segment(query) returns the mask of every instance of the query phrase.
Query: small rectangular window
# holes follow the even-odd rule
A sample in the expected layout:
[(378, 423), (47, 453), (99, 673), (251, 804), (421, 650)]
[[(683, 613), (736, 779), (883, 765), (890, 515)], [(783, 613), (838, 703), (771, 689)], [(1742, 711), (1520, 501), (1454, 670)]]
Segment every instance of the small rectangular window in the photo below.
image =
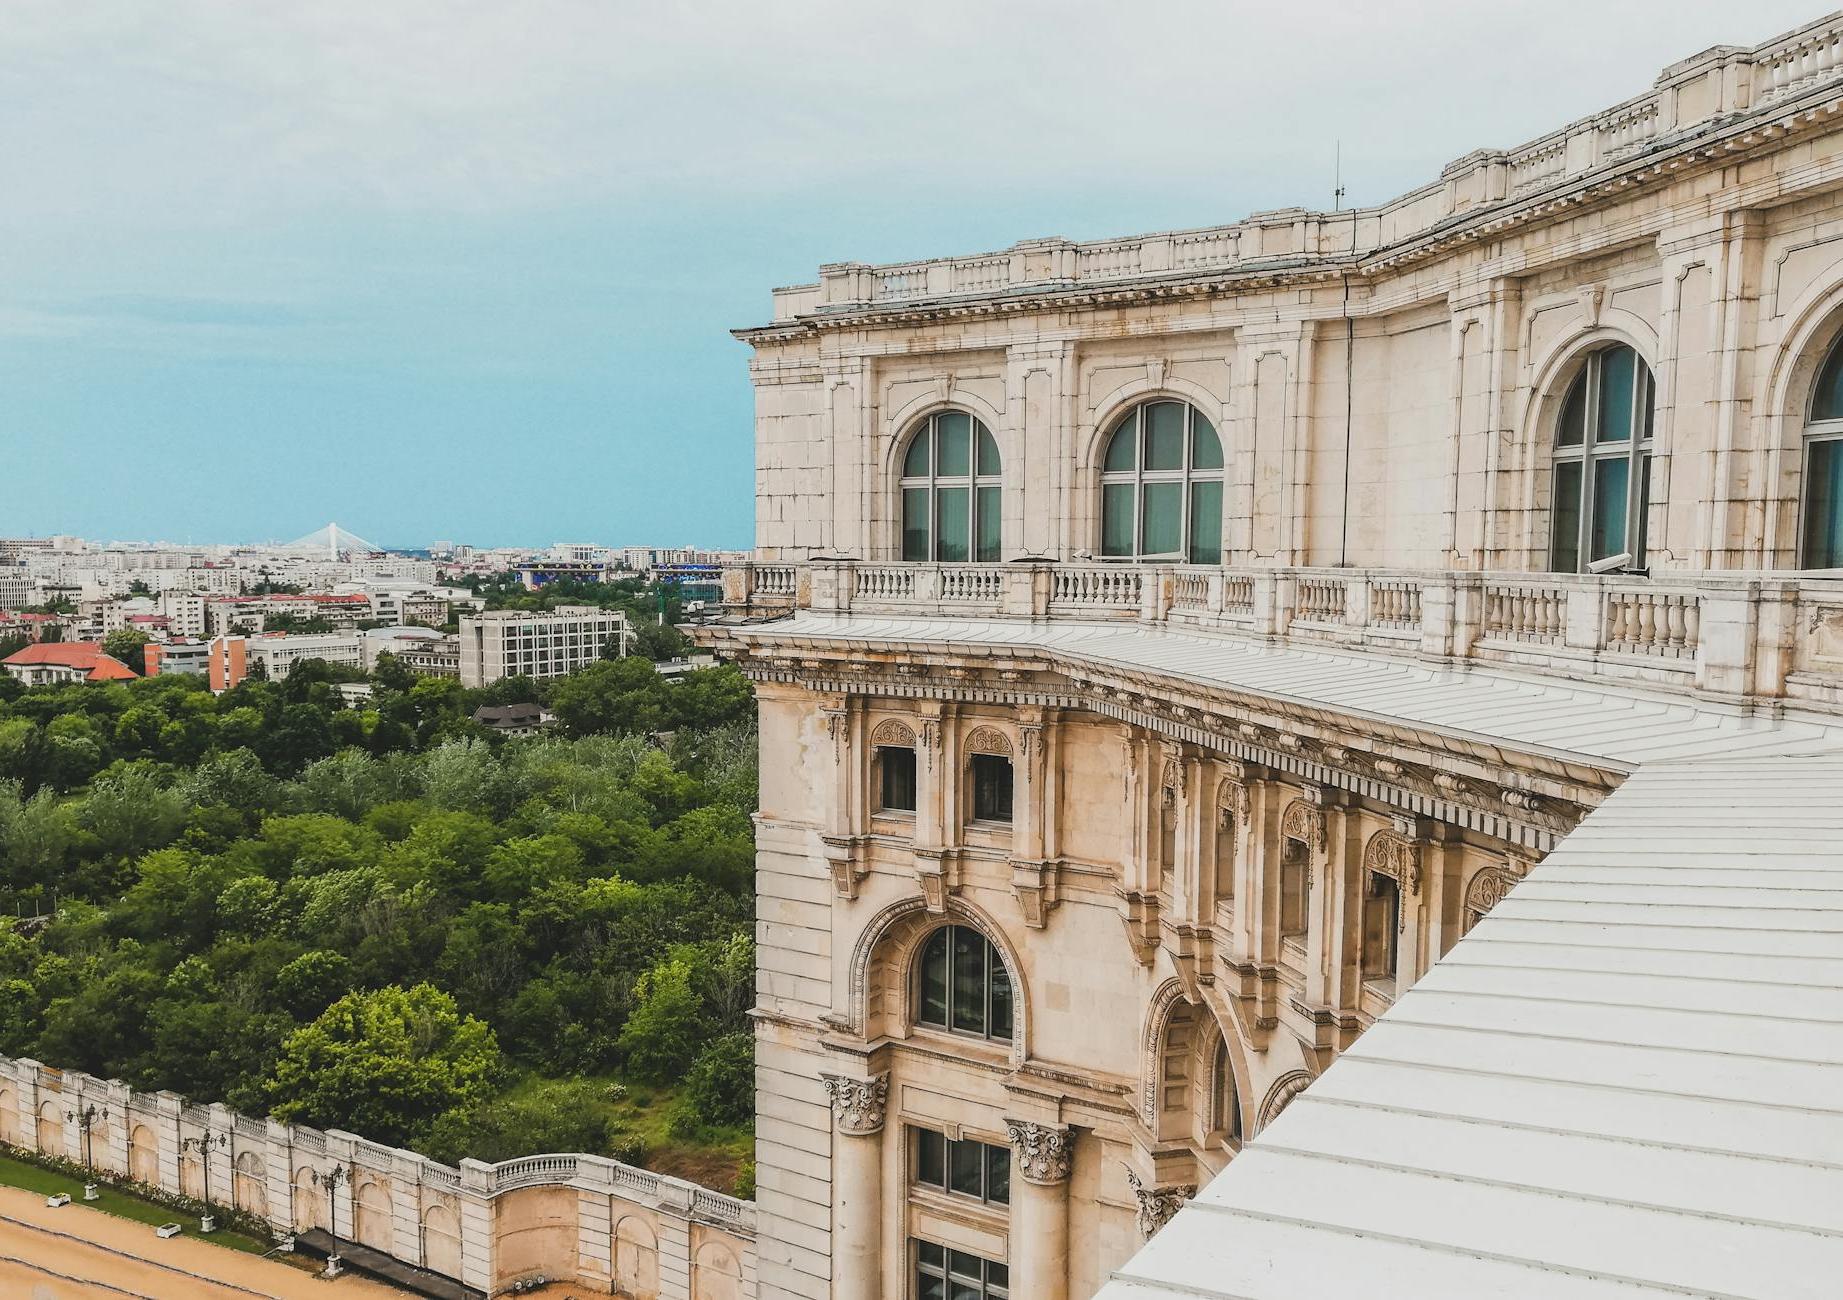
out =
[(1007, 822), (1012, 821), (1013, 785), (1012, 764), (1008, 758), (998, 755), (976, 754), (972, 756), (973, 814), (974, 819)]
[(1558, 572), (1576, 572), (1580, 569), (1579, 552), (1583, 466), (1580, 461), (1563, 461), (1555, 465), (1551, 506), (1552, 530), (1552, 568)]
[(1004, 1263), (987, 1260), (964, 1251), (943, 1249), (931, 1243), (915, 1240), (916, 1257), (915, 1295), (922, 1300), (1009, 1300), (1008, 1269)]
[(969, 1138), (951, 1139), (932, 1129), (915, 1128), (914, 1183), (943, 1192), (998, 1205), (1009, 1204), (1010, 1148)]
[(916, 807), (917, 781), (916, 755), (913, 748), (902, 746), (879, 746), (876, 753), (880, 776), (880, 809), (887, 811), (915, 812)]
[(1808, 444), (1804, 509), (1803, 566), (1807, 568), (1843, 568), (1843, 439), (1815, 439)]

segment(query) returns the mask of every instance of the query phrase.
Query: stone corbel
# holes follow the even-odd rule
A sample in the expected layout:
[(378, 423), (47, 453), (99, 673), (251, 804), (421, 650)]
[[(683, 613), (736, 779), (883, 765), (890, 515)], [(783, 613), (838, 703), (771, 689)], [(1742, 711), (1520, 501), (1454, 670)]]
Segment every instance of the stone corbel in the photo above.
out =
[(1038, 1185), (1054, 1185), (1068, 1180), (1072, 1166), (1072, 1133), (1068, 1127), (1013, 1119), (1007, 1119), (1007, 1135), (1014, 1152), (1018, 1170), (1026, 1181)]
[(1187, 997), (1193, 1002), (1202, 1001), (1201, 987), (1215, 982), (1214, 950), (1215, 940), (1214, 932), (1207, 926), (1165, 922), (1161, 926), (1164, 951), (1170, 956), (1177, 976)]
[(1221, 977), (1214, 984), (1227, 995), (1227, 1004), (1250, 1050), (1261, 1052), (1266, 1051), (1273, 1029), (1277, 1026), (1281, 979), (1276, 965), (1237, 961), (1228, 952), (1219, 953), (1217, 963)]
[(951, 879), (947, 856), (943, 850), (918, 848), (914, 852), (917, 876), (927, 910), (935, 914), (944, 914), (946, 898), (957, 889), (957, 882)]
[(1137, 1225), (1143, 1241), (1149, 1241), (1197, 1193), (1196, 1184), (1183, 1184), (1166, 1188), (1149, 1187), (1133, 1172), (1128, 1170), (1127, 1179), (1137, 1203)]
[(1059, 864), (1054, 861), (1038, 861), (1011, 859), (1012, 884), (1027, 926), (1034, 929), (1045, 929), (1048, 914), (1059, 901)]
[(1143, 966), (1149, 966), (1158, 950), (1160, 942), (1159, 918), (1160, 906), (1157, 892), (1121, 890), (1119, 910), (1128, 943), (1137, 962)]
[(840, 899), (850, 901), (857, 897), (859, 883), (868, 873), (868, 867), (861, 862), (859, 851), (860, 845), (855, 837), (826, 835), (821, 838), (835, 894)]

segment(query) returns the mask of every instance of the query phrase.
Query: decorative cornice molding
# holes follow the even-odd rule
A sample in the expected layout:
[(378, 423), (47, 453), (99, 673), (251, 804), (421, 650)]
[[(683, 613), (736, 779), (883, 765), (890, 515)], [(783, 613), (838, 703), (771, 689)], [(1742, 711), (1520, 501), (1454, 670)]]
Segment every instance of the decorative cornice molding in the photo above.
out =
[(1134, 1172), (1128, 1169), (1127, 1178), (1137, 1204), (1136, 1220), (1142, 1241), (1149, 1241), (1197, 1193), (1196, 1184), (1182, 1184), (1165, 1188), (1147, 1186)]

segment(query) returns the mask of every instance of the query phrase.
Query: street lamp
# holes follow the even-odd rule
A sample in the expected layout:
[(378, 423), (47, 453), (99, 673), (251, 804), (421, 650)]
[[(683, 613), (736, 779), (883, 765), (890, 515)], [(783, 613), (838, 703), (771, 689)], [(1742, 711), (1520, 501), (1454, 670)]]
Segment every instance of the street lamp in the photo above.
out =
[(67, 1107), (65, 1111), (65, 1117), (68, 1122), (77, 1122), (81, 1124), (82, 1137), (81, 1144), (86, 1171), (93, 1172), (91, 1132), (93, 1126), (99, 1122), (106, 1122), (108, 1118), (108, 1109), (91, 1104), (83, 1108)]
[[(210, 1151), (215, 1148), (221, 1150), (229, 1146), (228, 1134), (208, 1134), (182, 1139), (181, 1146), (182, 1151), (196, 1151), (200, 1156), (203, 1187), (200, 1199), (209, 1207), (211, 1194), (209, 1174)], [(208, 1222), (212, 1216), (206, 1215), (203, 1219)], [(210, 1231), (210, 1227), (202, 1227), (202, 1231)]]
[(350, 1183), (350, 1174), (347, 1167), (342, 1164), (325, 1173), (313, 1171), (310, 1176), (314, 1184), (328, 1189), (331, 1230), (335, 1252), (328, 1255), (324, 1277), (337, 1277), (341, 1271), (337, 1245), (339, 1238), (337, 1230), (337, 1188)]

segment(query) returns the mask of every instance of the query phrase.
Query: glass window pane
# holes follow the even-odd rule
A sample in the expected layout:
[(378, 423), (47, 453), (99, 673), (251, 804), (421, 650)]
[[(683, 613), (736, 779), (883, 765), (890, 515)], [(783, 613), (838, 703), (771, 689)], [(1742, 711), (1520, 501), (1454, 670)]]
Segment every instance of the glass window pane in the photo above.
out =
[(1599, 560), (1626, 550), (1626, 530), (1630, 461), (1626, 456), (1614, 456), (1596, 460), (1593, 472), (1590, 560)]
[(1103, 556), (1130, 556), (1134, 554), (1133, 538), (1135, 525), (1134, 514), (1136, 490), (1132, 483), (1104, 484), (1102, 503)]
[(1584, 439), (1587, 378), (1585, 370), (1570, 388), (1564, 403), (1556, 443), (1560, 446), (1580, 446)]
[(945, 1261), (945, 1251), (943, 1247), (934, 1243), (922, 1241), (918, 1243), (918, 1257), (921, 1263), (935, 1267), (944, 1267)]
[(1001, 959), (994, 954), (992, 961), (990, 996), (990, 1011), (988, 1036), (994, 1039), (1009, 1040), (1013, 1033), (1013, 1007), (1012, 988), (1007, 970)]
[(938, 1275), (923, 1273), (918, 1273), (916, 1294), (919, 1300), (947, 1300), (947, 1284), (944, 1278)]
[(946, 1165), (945, 1160), (946, 1140), (943, 1134), (930, 1130), (921, 1129), (917, 1131), (917, 1159), (916, 1178), (918, 1182), (934, 1186), (946, 1186)]
[(903, 559), (907, 561), (925, 561), (931, 559), (928, 498), (930, 492), (925, 488), (909, 488), (903, 490)]
[(913, 439), (906, 455), (903, 472), (905, 477), (925, 477), (929, 472), (929, 433), (925, 426)]
[(987, 1280), (993, 1285), (1003, 1287), (1008, 1285), (1008, 1266), (997, 1262), (989, 1262), (987, 1268)]
[(936, 932), (929, 940), (923, 953), (919, 1020), (924, 1023), (945, 1027), (947, 1023), (948, 973), (948, 932), (945, 928)]
[(949, 1165), (949, 1190), (973, 1197), (983, 1197), (984, 1191), (983, 1178), (984, 1173), (983, 1144), (973, 1141), (958, 1141), (948, 1143)]
[(1139, 553), (1148, 556), (1176, 554), (1181, 550), (1182, 540), (1183, 484), (1174, 483), (1148, 483), (1143, 486), (1144, 502)]
[(981, 1144), (986, 1164), (986, 1199), (996, 1204), (1009, 1204), (1010, 1147)]
[(1552, 569), (1561, 572), (1576, 572), (1580, 570), (1579, 551), (1579, 535), (1581, 516), (1582, 463), (1578, 461), (1559, 462), (1555, 467), (1551, 512), (1552, 522)]
[(1194, 564), (1219, 564), (1221, 560), (1222, 501), (1223, 484), (1219, 482), (1192, 482), (1191, 487), (1191, 503), (1189, 559)]
[(924, 1182), (933, 1188), (945, 1188), (947, 1184), (947, 1138), (932, 1129), (916, 1129), (916, 1182)]
[(1184, 404), (1170, 402), (1151, 403), (1145, 408), (1146, 430), (1145, 470), (1182, 470), (1184, 453)]
[(1843, 419), (1843, 340), (1833, 347), (1820, 372), (1813, 396), (1810, 419), (1815, 420)]
[(953, 948), (953, 999), (951, 1029), (983, 1035), (986, 1031), (984, 987), (985, 979), (984, 954), (986, 945), (982, 935), (969, 927), (954, 926), (949, 931)]
[(1636, 354), (1629, 348), (1621, 346), (1602, 353), (1600, 359), (1600, 395), (1598, 421), (1595, 431), (1595, 441), (1601, 443), (1627, 440), (1631, 432), (1635, 383)]
[(1211, 422), (1199, 411), (1192, 410), (1192, 451), (1191, 466), (1196, 469), (1220, 469), (1223, 464), (1222, 448), (1217, 434)]
[[(1843, 440), (1828, 439), (1810, 442), (1808, 449), (1804, 508), (1803, 565), (1808, 568), (1843, 567)], [(1843, 350), (1832, 357), (1833, 364)]]
[(970, 559), (970, 546), (969, 493), (966, 487), (941, 487), (936, 490), (937, 559), (943, 562), (964, 562)]
[(1637, 471), (1640, 477), (1637, 486), (1638, 500), (1637, 507), (1638, 513), (1632, 529), (1633, 568), (1643, 566), (1647, 540), (1650, 463), (1652, 457), (1648, 454), (1641, 454), (1638, 458)]
[(971, 417), (961, 412), (946, 412), (937, 417), (937, 477), (966, 476), (970, 474), (970, 439)]
[(915, 811), (916, 777), (916, 765), (915, 750), (907, 747), (878, 747), (878, 758), (881, 774), (881, 805), (885, 810)]
[(976, 489), (976, 512), (975, 560), (982, 562), (996, 562), (1000, 559), (1002, 521), (1001, 488), (983, 486)]
[(949, 1300), (983, 1300), (978, 1283), (967, 1281), (963, 1281), (956, 1277), (950, 1280), (949, 1289)]
[(982, 422), (974, 421), (977, 434), (977, 473), (982, 476), (997, 475), (1002, 471), (999, 454), (994, 438), (988, 428)]
[(1116, 427), (1110, 438), (1103, 469), (1108, 472), (1131, 471), (1137, 466), (1136, 412), (1127, 415)]
[(966, 1252), (949, 1249), (948, 1256), (948, 1270), (951, 1275), (960, 1278), (967, 1278), (977, 1282), (983, 1281), (983, 1262), (979, 1257)]

